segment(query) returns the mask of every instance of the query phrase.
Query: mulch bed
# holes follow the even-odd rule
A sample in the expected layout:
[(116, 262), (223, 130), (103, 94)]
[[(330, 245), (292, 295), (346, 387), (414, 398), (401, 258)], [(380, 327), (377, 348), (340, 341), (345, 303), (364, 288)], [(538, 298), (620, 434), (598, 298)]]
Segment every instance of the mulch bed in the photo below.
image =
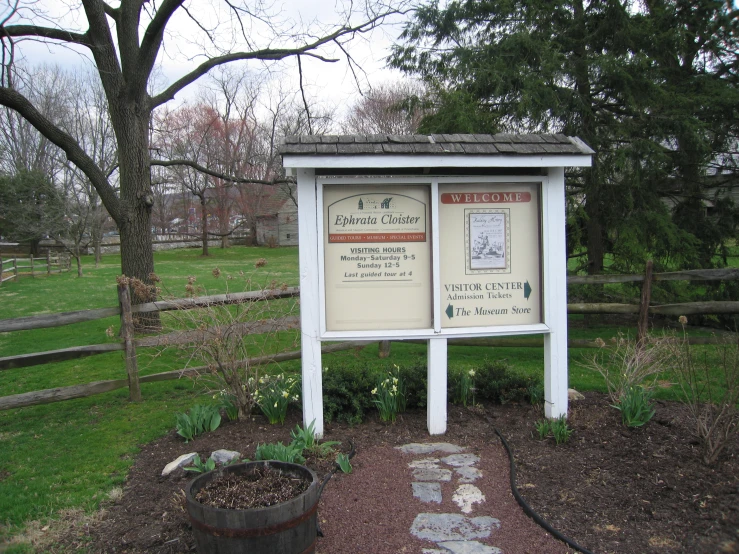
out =
[[(481, 457), (482, 480), (477, 484), (487, 497), (486, 505), (471, 515), (489, 515), (501, 519), (501, 528), (488, 542), (509, 554), (563, 554), (575, 551), (556, 540), (525, 516), (509, 491), (508, 459), (494, 430), (498, 429), (507, 439), (516, 457), (518, 486), (529, 505), (553, 527), (593, 553), (739, 553), (739, 441), (736, 436), (718, 466), (708, 468), (700, 462), (700, 447), (691, 435), (687, 410), (678, 403), (658, 402), (656, 418), (643, 428), (626, 429), (604, 395), (586, 392), (585, 399), (571, 403), (569, 422), (574, 431), (569, 442), (556, 447), (553, 441), (535, 438), (534, 423), (543, 416), (543, 408), (511, 404), (470, 410), (450, 404), (447, 434), (443, 437), (428, 437), (425, 412), (403, 414), (394, 425), (382, 424), (374, 415), (361, 425), (326, 424), (324, 440), (342, 440), (342, 450), (348, 451), (350, 438), (356, 446), (352, 475), (336, 474), (326, 486), (319, 506), (319, 521), (325, 537), (318, 540), (319, 554), (420, 552), (434, 545), (414, 538), (408, 533), (414, 516), (421, 511), (460, 512), (450, 501), (452, 490), (443, 490), (444, 503), (430, 508), (411, 497), (409, 460), (393, 447), (411, 442), (447, 441), (464, 446)], [(168, 553), (193, 551), (194, 543), (184, 509), (183, 490), (193, 475), (182, 470), (162, 478), (162, 468), (182, 453), (198, 452), (203, 459), (221, 447), (240, 451), (244, 457), (253, 458), (257, 443), (289, 441), (289, 430), (299, 422), (299, 414), (292, 413), (284, 426), (269, 426), (258, 416), (247, 422), (228, 423), (186, 445), (174, 432), (143, 447), (129, 475), (123, 497), (109, 506), (98, 524), (72, 530), (53, 550), (71, 550), (83, 547), (92, 552)], [(327, 468), (315, 468), (321, 477)]]

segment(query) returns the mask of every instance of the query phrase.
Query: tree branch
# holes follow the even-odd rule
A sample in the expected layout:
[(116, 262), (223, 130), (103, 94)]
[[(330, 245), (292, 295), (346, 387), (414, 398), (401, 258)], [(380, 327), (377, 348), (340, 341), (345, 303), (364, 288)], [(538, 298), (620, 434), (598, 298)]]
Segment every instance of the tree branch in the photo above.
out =
[(297, 62), (299, 74), (299, 86), (302, 98), (306, 113), (308, 125), (309, 134), (313, 136), (313, 132), (311, 120), (311, 116), (308, 103), (306, 99), (303, 81), (303, 74), (302, 69), (301, 56), (297, 54)]
[(86, 34), (75, 33), (61, 29), (52, 28), (33, 25), (12, 25), (0, 27), (0, 38), (36, 37), (41, 38), (61, 41), (75, 43), (89, 47), (91, 46), (90, 42)]
[(156, 14), (148, 26), (144, 34), (139, 51), (138, 59), (138, 63), (142, 70), (142, 75), (149, 75), (154, 65), (162, 43), (165, 28), (169, 20), (177, 9), (182, 6), (185, 0), (164, 0), (157, 10)]
[(341, 27), (332, 33), (316, 40), (301, 47), (289, 48), (269, 48), (248, 52), (238, 52), (212, 58), (204, 62), (192, 71), (175, 82), (165, 90), (151, 99), (151, 109), (172, 100), (178, 92), (204, 75), (212, 69), (221, 65), (235, 61), (250, 60), (270, 60), (275, 61), (298, 55), (308, 55), (328, 62), (339, 61), (325, 58), (310, 52), (343, 36), (368, 31), (377, 25), (379, 21), (392, 14), (401, 13), (395, 9), (378, 15), (359, 25), (348, 27)]
[(122, 79), (121, 67), (119, 63), (116, 50), (104, 8), (99, 0), (82, 0), (83, 6), (89, 26), (87, 34), (89, 41), (88, 45), (91, 51), (96, 64), (98, 73), (108, 98), (115, 98), (120, 90)]
[(114, 8), (105, 2), (103, 0), (102, 6), (106, 14), (107, 15), (117, 22), (120, 14), (120, 8)]
[(68, 159), (84, 173), (90, 180), (111, 216), (118, 223), (120, 216), (120, 202), (113, 189), (102, 172), (92, 159), (81, 148), (74, 138), (55, 125), (34, 107), (31, 102), (17, 91), (4, 87), (0, 87), (0, 104), (16, 111), (37, 129), (44, 137), (64, 151)]
[(210, 176), (226, 181), (245, 184), (249, 183), (269, 185), (290, 184), (295, 183), (294, 179), (287, 178), (283, 179), (266, 180), (260, 179), (236, 177), (212, 170), (190, 160), (182, 159), (174, 159), (172, 160), (152, 160), (150, 165), (157, 166), (168, 167), (181, 165), (188, 166)]

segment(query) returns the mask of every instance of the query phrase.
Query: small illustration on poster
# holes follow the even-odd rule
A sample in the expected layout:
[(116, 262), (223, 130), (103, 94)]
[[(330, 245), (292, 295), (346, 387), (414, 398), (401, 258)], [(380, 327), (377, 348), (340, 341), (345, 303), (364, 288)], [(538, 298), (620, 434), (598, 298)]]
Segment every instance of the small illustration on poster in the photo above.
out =
[(465, 231), (467, 273), (510, 273), (510, 209), (467, 209), (465, 213), (466, 224)]

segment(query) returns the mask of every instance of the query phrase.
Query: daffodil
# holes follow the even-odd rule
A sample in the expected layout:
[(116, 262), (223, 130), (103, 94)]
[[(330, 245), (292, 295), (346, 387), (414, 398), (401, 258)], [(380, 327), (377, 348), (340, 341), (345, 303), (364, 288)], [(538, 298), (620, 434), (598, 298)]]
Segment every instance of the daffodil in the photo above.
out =
[(377, 393), (377, 387), (376, 387), (372, 389), (371, 393), (372, 395), (376, 395)]
[(284, 398), (288, 398), (289, 396), (289, 392), (287, 391), (283, 391), (282, 395)]

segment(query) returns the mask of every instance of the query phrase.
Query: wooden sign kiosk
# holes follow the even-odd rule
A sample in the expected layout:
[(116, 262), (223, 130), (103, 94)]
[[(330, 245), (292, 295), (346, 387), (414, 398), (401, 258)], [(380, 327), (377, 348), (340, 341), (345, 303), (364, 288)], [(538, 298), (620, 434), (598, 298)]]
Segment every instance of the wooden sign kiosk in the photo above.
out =
[(323, 436), (323, 422), (321, 341), (428, 339), (428, 427), (430, 434), (443, 434), (447, 426), (447, 338), (544, 334), (545, 416), (553, 418), (567, 413), (567, 316), (564, 167), (590, 166), (593, 151), (579, 139), (562, 135), (497, 135), (441, 135), (303, 136), (287, 138), (282, 149), (284, 167), (298, 179), (303, 415), (306, 424), (315, 421), (316, 434)]

